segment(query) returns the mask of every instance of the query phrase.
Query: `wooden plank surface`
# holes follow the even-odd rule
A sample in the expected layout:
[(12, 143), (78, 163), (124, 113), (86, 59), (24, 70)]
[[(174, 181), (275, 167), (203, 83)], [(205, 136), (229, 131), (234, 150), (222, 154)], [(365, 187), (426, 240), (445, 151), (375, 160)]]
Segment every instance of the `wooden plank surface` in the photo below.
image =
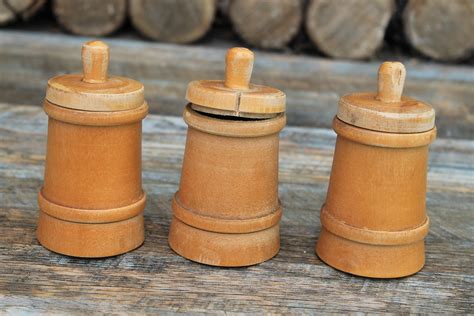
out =
[(246, 268), (216, 268), (191, 262), (173, 253), (167, 245), (167, 234), (171, 216), (170, 201), (178, 186), (185, 138), (186, 126), (180, 118), (150, 115), (144, 122), (143, 147), (143, 185), (149, 196), (145, 212), (146, 242), (134, 252), (115, 257), (97, 260), (78, 259), (55, 254), (41, 247), (35, 238), (37, 211), (36, 197), (43, 177), (47, 118), (40, 107), (0, 104), (0, 312), (84, 313), (95, 312), (122, 313), (190, 312), (305, 313), (327, 312), (462, 313), (473, 312), (473, 274), (474, 244), (473, 240), (474, 140), (439, 139), (431, 146), (427, 206), (432, 228), (426, 239), (427, 262), (425, 268), (414, 276), (393, 280), (376, 280), (357, 277), (337, 271), (322, 263), (314, 253), (314, 245), (320, 230), (319, 209), (325, 197), (331, 164), (335, 135), (331, 130), (296, 127), (286, 127), (281, 134), (280, 177), (280, 195), (284, 209), (281, 227), (281, 250), (275, 258), (262, 264)]
[[(290, 125), (330, 128), (340, 96), (351, 93), (376, 90), (376, 74), (381, 61), (355, 62), (256, 51), (256, 58), (252, 79), (254, 83), (272, 86), (283, 90), (287, 95), (288, 121)], [(126, 76), (142, 81), (145, 86), (146, 97), (153, 114), (180, 115), (186, 103), (184, 98), (187, 85), (191, 80), (210, 79), (222, 79), (224, 75), (224, 58), (227, 47), (236, 43), (223, 43), (219, 46), (178, 45), (146, 42), (141, 40), (122, 38), (105, 38), (111, 49), (110, 74)], [(88, 38), (43, 32), (8, 31), (3, 29), (0, 33), (0, 101), (20, 104), (42, 104), (47, 80), (56, 75), (81, 71), (80, 48)], [(408, 69), (404, 94), (433, 105), (437, 113), (438, 134), (443, 137), (468, 138), (474, 134), (474, 70), (472, 66), (443, 65), (413, 60), (402, 60)]]

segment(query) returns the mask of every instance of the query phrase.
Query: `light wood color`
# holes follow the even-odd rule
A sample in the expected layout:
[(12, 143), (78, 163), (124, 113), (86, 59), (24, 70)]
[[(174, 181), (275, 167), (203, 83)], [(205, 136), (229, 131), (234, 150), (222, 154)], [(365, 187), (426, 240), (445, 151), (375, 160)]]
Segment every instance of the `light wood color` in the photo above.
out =
[(286, 115), (282, 113), (273, 118), (261, 120), (232, 120), (213, 117), (194, 111), (189, 104), (184, 111), (183, 117), (188, 126), (186, 145), (179, 189), (172, 200), (173, 217), (168, 238), (170, 247), (180, 255), (197, 262), (215, 266), (236, 267), (254, 265), (270, 259), (278, 253), (280, 245), (279, 224), (282, 214), (281, 206), (278, 196), (278, 168), (279, 134), (286, 124)]
[(78, 257), (104, 257), (116, 255), (133, 250), (142, 244), (145, 236), (144, 229), (143, 211), (145, 207), (146, 196), (141, 185), (141, 122), (147, 114), (148, 108), (145, 102), (140, 108), (115, 112), (96, 112), (75, 110), (45, 102), (44, 109), (49, 118), (47, 149), (44, 177), (44, 183), (38, 194), (39, 215), (37, 234), (38, 241), (46, 248), (58, 253)]
[(123, 77), (112, 76), (108, 77), (109, 53), (109, 49), (107, 45), (100, 41), (91, 41), (84, 44), (82, 48), (82, 54), (83, 74), (72, 74), (59, 76), (49, 79), (46, 94), (46, 99), (53, 104), (72, 109), (101, 112), (99, 111), (120, 111), (134, 109), (139, 107), (144, 104), (144, 87), (140, 82)]
[(411, 133), (424, 132), (434, 128), (435, 116), (435, 112), (431, 106), (411, 98), (402, 96), (406, 72), (405, 67), (400, 62), (385, 62), (380, 66), (378, 74), (378, 93), (355, 93), (341, 97), (338, 108), (337, 117), (341, 120), (352, 125), (376, 131), (396, 133)]
[(403, 14), (404, 29), (409, 41), (414, 48), (429, 57), (440, 60), (457, 60), (466, 58), (473, 55), (474, 49), (474, 36), (472, 35), (474, 28), (474, 1), (468, 0), (452, 0), (448, 1), (440, 0), (427, 0), (421, 1), (413, 0), (409, 0)]
[(7, 314), (88, 314), (99, 313), (122, 314), (126, 311), (142, 314), (190, 313), (245, 314), (392, 313), (465, 314), (472, 311), (473, 292), (472, 263), (474, 256), (474, 237), (472, 233), (472, 197), (474, 193), (474, 140), (438, 138), (430, 148), (430, 167), (428, 171), (427, 209), (431, 227), (426, 239), (426, 264), (422, 271), (408, 278), (381, 281), (353, 276), (336, 270), (324, 264), (314, 253), (314, 244), (320, 232), (319, 210), (325, 198), (336, 136), (332, 130), (326, 129), (288, 126), (282, 132), (280, 144), (279, 192), (284, 210), (281, 222), (281, 250), (275, 258), (259, 265), (238, 269), (215, 268), (195, 263), (178, 256), (168, 247), (167, 240), (172, 214), (170, 206), (180, 179), (187, 128), (181, 117), (149, 115), (143, 124), (143, 186), (147, 193), (147, 205), (145, 211), (146, 241), (140, 248), (124, 255), (97, 260), (86, 260), (54, 254), (40, 246), (35, 239), (37, 212), (36, 195), (42, 182), (45, 151), (47, 118), (40, 107), (14, 104), (0, 104), (0, 250), (0, 311)]
[(395, 4), (393, 0), (310, 0), (309, 5), (307, 9), (305, 22), (308, 35), (317, 48), (327, 55), (332, 57), (341, 58), (351, 58), (358, 59), (371, 57), (378, 48), (382, 45), (386, 27), (395, 9)]
[(3, 1), (0, 1), (0, 25), (4, 25), (18, 20), (27, 20), (34, 16), (38, 11), (44, 7), (46, 0), (7, 0)]
[(405, 80), (406, 74), (406, 70), (403, 64), (399, 62), (384, 62), (380, 67), (378, 73), (378, 91), (376, 99), (382, 102), (389, 103), (393, 103), (400, 102), (403, 91)]
[[(270, 259), (278, 253), (280, 246), (279, 224), (282, 212), (278, 194), (278, 168), (279, 134), (286, 124), (286, 117), (284, 111), (284, 94), (275, 89), (255, 86), (250, 84), (254, 59), (254, 54), (246, 48), (236, 47), (228, 50), (225, 60), (225, 81), (201, 81), (189, 83), (187, 98), (191, 103), (186, 106), (183, 117), (188, 126), (188, 130), (180, 186), (172, 202), (173, 216), (168, 239), (170, 247), (178, 254), (188, 259), (204, 264), (227, 267), (239, 267), (257, 264)], [(274, 90), (278, 91), (277, 102), (283, 101), (282, 109), (266, 109), (275, 97)], [(233, 118), (229, 116), (241, 116), (250, 117), (256, 115), (266, 119), (251, 119)], [(218, 111), (226, 116), (211, 116)]]
[(188, 43), (196, 41), (205, 35), (213, 22), (216, 9), (216, 0), (130, 0), (129, 12), (132, 23), (136, 29), (145, 36), (154, 40), (175, 43)]
[(229, 2), (228, 14), (234, 29), (244, 40), (248, 44), (263, 48), (280, 49), (284, 47), (293, 39), (300, 29), (303, 18), (303, 0), (234, 0)]
[(109, 47), (104, 43), (100, 41), (91, 41), (84, 44), (82, 48), (83, 77), (82, 81), (89, 83), (102, 83), (106, 82), (108, 78), (109, 52)]
[(113, 256), (133, 250), (142, 244), (145, 237), (143, 212), (146, 202), (146, 195), (142, 188), (141, 163), (141, 149), (142, 121), (148, 113), (147, 103), (143, 101), (143, 86), (138, 82), (123, 78), (123, 84), (118, 86), (114, 77), (108, 78), (109, 47), (101, 41), (89, 41), (82, 46), (83, 75), (67, 75), (56, 77), (49, 81), (44, 106), (44, 110), (48, 117), (48, 135), (44, 177), (44, 183), (38, 194), (39, 216), (37, 234), (38, 241), (46, 248), (52, 251), (70, 256), (92, 258)]
[(203, 80), (190, 82), (186, 93), (186, 98), (189, 102), (198, 106), (196, 110), (214, 114), (255, 118), (273, 117), (277, 114), (285, 111), (285, 107), (286, 95), (281, 91), (274, 88), (252, 84), (249, 83), (251, 77), (254, 59), (253, 53), (249, 50), (245, 48), (236, 47), (228, 50), (226, 57), (226, 69), (225, 80)]
[(103, 0), (99, 1), (91, 0), (83, 0), (79, 1), (69, 0), (54, 0), (52, 3), (53, 12), (59, 24), (67, 31), (74, 34), (88, 36), (102, 36), (111, 34), (120, 28), (123, 24), (127, 15), (127, 0)]
[(254, 56), (253, 52), (245, 48), (234, 48), (229, 50), (226, 55), (226, 61), (225, 80), (224, 85), (229, 88), (239, 90), (248, 90), (253, 68), (254, 60)]
[(337, 137), (333, 163), (326, 199), (321, 209), (320, 217), (322, 228), (316, 247), (317, 254), (325, 262), (335, 268), (356, 275), (374, 278), (397, 278), (411, 275), (421, 270), (425, 263), (425, 250), (424, 239), (428, 233), (429, 221), (425, 211), (429, 144), (435, 140), (436, 128), (423, 132), (403, 134), (380, 132), (354, 126), (335, 118), (333, 124)]
[(429, 146), (436, 138), (435, 116), (433, 109), (424, 103), (402, 97), (406, 73), (404, 65), (398, 62), (385, 62), (378, 69), (378, 92), (373, 94), (363, 93), (352, 94), (341, 98), (337, 115), (333, 121), (333, 128), (337, 135), (333, 162), (326, 200), (322, 206), (320, 218), (323, 228), (316, 246), (316, 252), (323, 261), (337, 269), (356, 275), (374, 278), (397, 278), (412, 275), (421, 270), (425, 263), (425, 248), (424, 239), (428, 233), (430, 221), (426, 213), (426, 196)]

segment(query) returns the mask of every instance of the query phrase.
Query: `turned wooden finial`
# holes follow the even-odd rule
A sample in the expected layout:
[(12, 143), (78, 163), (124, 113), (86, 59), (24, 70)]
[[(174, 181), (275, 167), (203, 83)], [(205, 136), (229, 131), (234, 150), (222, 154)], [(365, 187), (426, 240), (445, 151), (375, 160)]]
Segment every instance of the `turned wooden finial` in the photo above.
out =
[(380, 67), (378, 73), (378, 93), (376, 97), (377, 100), (388, 103), (400, 102), (403, 90), (406, 74), (406, 70), (403, 64), (399, 62), (384, 62)]
[(253, 52), (246, 48), (236, 47), (228, 50), (226, 57), (226, 71), (225, 86), (229, 88), (236, 89), (240, 89), (244, 90), (249, 88), (249, 84), (253, 68), (254, 56)]
[(83, 77), (83, 81), (89, 83), (102, 83), (107, 81), (108, 75), (109, 53), (109, 47), (104, 42), (100, 41), (91, 41), (84, 44), (82, 48)]

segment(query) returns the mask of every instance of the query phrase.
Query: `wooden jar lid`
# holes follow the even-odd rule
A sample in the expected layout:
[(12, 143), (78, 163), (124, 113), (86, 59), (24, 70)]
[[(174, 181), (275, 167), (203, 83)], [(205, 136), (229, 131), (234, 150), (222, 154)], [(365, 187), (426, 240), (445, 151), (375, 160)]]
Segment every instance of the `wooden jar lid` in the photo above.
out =
[(359, 127), (375, 131), (395, 133), (415, 133), (428, 131), (434, 128), (435, 118), (435, 111), (430, 105), (402, 95), (406, 73), (404, 65), (399, 62), (385, 62), (380, 66), (378, 74), (378, 93), (357, 93), (345, 96), (340, 99), (337, 116), (338, 118), (346, 123)]
[(239, 117), (260, 118), (272, 117), (285, 111), (286, 95), (278, 89), (249, 83), (253, 67), (254, 57), (253, 52), (245, 48), (238, 47), (229, 49), (226, 56), (226, 77), (224, 81), (220, 80), (206, 80), (194, 81), (189, 84), (186, 94), (186, 99), (191, 103), (193, 108), (198, 111), (213, 114), (235, 116)]
[(144, 104), (144, 87), (140, 82), (127, 78), (115, 76), (108, 77), (109, 51), (109, 47), (104, 43), (100, 41), (91, 41), (84, 44), (82, 48), (82, 52), (83, 74), (70, 74), (55, 77), (49, 80), (46, 94), (46, 98), (49, 102), (63, 107), (80, 110), (91, 111), (118, 111), (134, 109)]

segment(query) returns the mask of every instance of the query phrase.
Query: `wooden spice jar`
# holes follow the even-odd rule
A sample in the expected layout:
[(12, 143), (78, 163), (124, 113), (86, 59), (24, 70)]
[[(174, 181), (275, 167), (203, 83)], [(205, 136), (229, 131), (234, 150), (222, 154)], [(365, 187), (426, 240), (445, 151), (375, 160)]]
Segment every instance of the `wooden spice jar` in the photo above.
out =
[(333, 127), (338, 135), (326, 201), (321, 210), (322, 231), (316, 247), (317, 254), (323, 261), (337, 269), (357, 275), (378, 278), (394, 278), (414, 274), (422, 268), (425, 260), (424, 249), (424, 237), (428, 234), (429, 220), (425, 212), (426, 185), (429, 144), (435, 139), (436, 131), (434, 124), (435, 114), (433, 109), (428, 105), (402, 95), (406, 71), (403, 65), (397, 62), (386, 62), (381, 65), (378, 76), (378, 93), (357, 93), (342, 97), (339, 103), (338, 113), (333, 122)]
[(259, 263), (274, 257), (279, 252), (279, 223), (282, 211), (278, 197), (278, 169), (279, 133), (286, 124), (285, 107), (285, 94), (279, 90), (249, 83), (253, 65), (254, 54), (246, 48), (233, 48), (228, 51), (226, 59), (226, 81), (196, 81), (189, 84), (186, 98), (190, 102), (185, 109), (183, 116), (189, 127), (188, 131), (180, 185), (179, 190), (175, 195), (172, 203), (173, 215), (169, 236), (170, 247), (184, 257), (201, 263), (218, 266), (245, 266)]
[(38, 197), (40, 210), (37, 233), (38, 240), (45, 247), (57, 253), (80, 257), (101, 257), (117, 255), (135, 249), (144, 242), (144, 225), (143, 214), (146, 198), (141, 185), (141, 122), (148, 112), (148, 107), (144, 99), (144, 87), (140, 82), (122, 77), (108, 77), (109, 47), (99, 40), (85, 43), (82, 49), (83, 74), (74, 74), (55, 77), (49, 80), (48, 84), (44, 109), (49, 117), (46, 161), (44, 183)]

